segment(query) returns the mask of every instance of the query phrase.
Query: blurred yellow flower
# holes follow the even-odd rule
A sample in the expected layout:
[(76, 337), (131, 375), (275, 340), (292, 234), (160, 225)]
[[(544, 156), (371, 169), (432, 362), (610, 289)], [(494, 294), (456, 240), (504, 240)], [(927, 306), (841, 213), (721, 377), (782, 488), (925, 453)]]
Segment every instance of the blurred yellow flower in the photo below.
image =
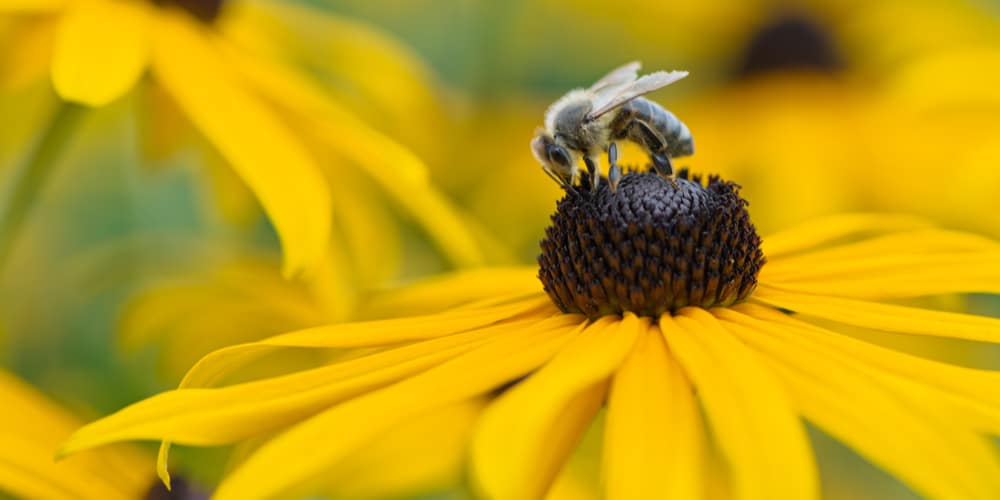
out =
[[(391, 229), (378, 227), (376, 216), (387, 211), (373, 209), (385, 195), (423, 227), (449, 260), (461, 266), (482, 261), (478, 244), (445, 198), (432, 185), (424, 162), (349, 110), (305, 71), (294, 69), (288, 62), (316, 63), (316, 53), (302, 48), (315, 39), (329, 49), (331, 41), (323, 39), (324, 31), (364, 36), (366, 53), (372, 56), (367, 67), (324, 65), (350, 76), (364, 70), (368, 78), (353, 78), (353, 86), (375, 101), (372, 113), (393, 109), (379, 78), (391, 78), (405, 110), (426, 109), (427, 86), (409, 54), (373, 30), (280, 2), (159, 0), (146, 2), (118, 0), (4, 1), (0, 1), (5, 52), (27, 52), (31, 56), (4, 58), (6, 80), (31, 81), (47, 72), (58, 95), (69, 102), (92, 107), (104, 106), (131, 91), (148, 74), (147, 144), (153, 151), (170, 147), (188, 122), (198, 131), (255, 195), (273, 222), (284, 248), (286, 274), (317, 266), (332, 238), (364, 269), (371, 270), (373, 257), (360, 248), (384, 247), (378, 235)], [(295, 40), (289, 25), (301, 26), (304, 40)], [(51, 152), (42, 146), (35, 156), (44, 156), (51, 163)], [(354, 48), (348, 38), (333, 36), (333, 40)], [(240, 189), (236, 182), (224, 189)], [(61, 125), (58, 112), (53, 127)], [(394, 262), (381, 262), (391, 270)], [(353, 54), (355, 62), (366, 55)]]
[[(511, 72), (537, 87), (560, 77), (583, 84), (624, 60), (640, 58), (648, 69), (692, 69), (692, 76), (652, 98), (677, 114), (690, 128), (696, 143), (696, 155), (678, 161), (678, 165), (738, 178), (754, 205), (755, 220), (764, 231), (847, 210), (912, 212), (949, 226), (1000, 236), (1000, 218), (990, 214), (991, 201), (1000, 193), (1000, 153), (995, 138), (1000, 128), (1000, 75), (997, 54), (1000, 49), (1000, 16), (979, 2), (948, 1), (884, 2), (875, 7), (863, 3), (820, 0), (792, 2), (718, 0), (685, 5), (637, 0), (620, 3), (550, 1), (513, 11), (512, 38), (537, 42), (514, 44), (504, 60), (522, 66), (495, 68), (494, 79)], [(531, 257), (555, 187), (534, 182), (537, 174), (526, 145), (542, 118), (540, 110), (559, 94), (531, 95), (519, 89), (484, 100), (447, 142), (455, 145), (449, 165), (462, 166), (470, 144), (475, 146), (484, 168), (457, 168), (441, 182), (523, 258)], [(559, 19), (582, 27), (577, 33), (545, 38)], [(521, 194), (517, 204), (508, 203), (496, 186), (511, 186)], [(627, 163), (646, 164), (646, 156), (633, 149), (625, 154)], [(975, 79), (961, 76), (977, 67)]]
[[(422, 284), (369, 290), (347, 296), (339, 290), (338, 277), (331, 274), (326, 280), (285, 279), (280, 274), (275, 256), (262, 254), (239, 254), (220, 257), (204, 255), (194, 266), (171, 270), (168, 278), (154, 280), (133, 296), (125, 305), (120, 318), (118, 338), (125, 353), (131, 355), (158, 345), (157, 362), (164, 378), (174, 384), (198, 359), (212, 351), (230, 345), (255, 341), (283, 332), (332, 323), (413, 315), (446, 309), (469, 299), (479, 288), (495, 279), (495, 272), (466, 271), (460, 280), (446, 277), (426, 278)], [(427, 294), (433, 294), (437, 300), (429, 302)]]
[[(607, 498), (700, 498), (721, 479), (708, 476), (709, 464), (721, 458), (724, 482), (735, 498), (817, 498), (819, 480), (803, 418), (924, 495), (937, 498), (993, 498), (1000, 494), (1000, 461), (984, 436), (1000, 434), (999, 374), (924, 359), (836, 333), (856, 326), (904, 334), (1000, 343), (1000, 320), (890, 304), (900, 298), (969, 292), (1000, 293), (1000, 243), (985, 238), (937, 229), (905, 216), (847, 215), (817, 221), (769, 236), (761, 245), (734, 185), (712, 177), (707, 184), (682, 179), (674, 186), (653, 174), (630, 174), (624, 178), (618, 192), (568, 194), (560, 203), (544, 242), (538, 268), (479, 272), (477, 290), (464, 289), (460, 275), (401, 298), (402, 304), (466, 302), (446, 312), (396, 319), (315, 327), (216, 351), (195, 364), (177, 390), (159, 394), (80, 429), (64, 446), (64, 453), (128, 439), (162, 439), (160, 474), (166, 479), (166, 452), (171, 441), (202, 446), (238, 442), (262, 435), (269, 437), (225, 478), (215, 493), (215, 498), (264, 498), (288, 492), (322, 475), (383, 432), (435, 408), (488, 395), (496, 397), (483, 412), (471, 437), (471, 466), (476, 488), (489, 499), (542, 498), (581, 436), (606, 401), (602, 465)], [(231, 371), (277, 352), (300, 350), (358, 349), (354, 355), (310, 370), (212, 388)]]
[(141, 498), (155, 486), (155, 476), (147, 470), (152, 466), (152, 459), (131, 448), (119, 446), (84, 454), (57, 463), (53, 458), (59, 446), (80, 424), (79, 420), (9, 373), (0, 370), (0, 402), (8, 409), (0, 414), (0, 491), (19, 498), (121, 500)]

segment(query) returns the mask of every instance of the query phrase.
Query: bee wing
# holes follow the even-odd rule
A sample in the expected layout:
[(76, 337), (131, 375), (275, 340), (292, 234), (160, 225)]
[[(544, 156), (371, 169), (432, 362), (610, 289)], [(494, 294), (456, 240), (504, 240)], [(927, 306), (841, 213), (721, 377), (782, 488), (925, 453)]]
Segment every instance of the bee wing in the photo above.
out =
[(637, 61), (633, 61), (613, 70), (593, 84), (588, 90), (594, 92), (600, 89), (611, 86), (616, 86), (633, 82), (637, 79), (638, 74), (641, 64)]
[(612, 88), (613, 92), (598, 92), (595, 100), (594, 109), (586, 115), (586, 120), (593, 120), (635, 98), (673, 83), (687, 76), (689, 72), (683, 71), (659, 71), (642, 77), (630, 84)]

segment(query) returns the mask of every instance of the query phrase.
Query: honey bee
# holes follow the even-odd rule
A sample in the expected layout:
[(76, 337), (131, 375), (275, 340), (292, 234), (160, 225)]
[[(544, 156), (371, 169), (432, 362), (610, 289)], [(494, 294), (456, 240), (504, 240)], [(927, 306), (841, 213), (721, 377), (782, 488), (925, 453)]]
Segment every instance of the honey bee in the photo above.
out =
[(621, 168), (617, 163), (618, 153), (616, 141), (627, 139), (638, 144), (648, 153), (655, 168), (663, 176), (670, 176), (673, 171), (671, 158), (691, 155), (694, 151), (693, 139), (689, 130), (675, 115), (658, 104), (640, 96), (668, 85), (688, 75), (686, 71), (661, 71), (638, 77), (640, 62), (631, 62), (614, 70), (586, 89), (573, 89), (549, 107), (545, 115), (545, 128), (538, 130), (531, 144), (532, 151), (546, 173), (564, 188), (573, 189), (580, 176), (578, 165), (581, 156), (587, 168), (592, 190), (597, 190), (601, 176), (596, 162), (602, 151), (608, 154), (609, 165), (608, 180), (613, 192), (622, 176)]

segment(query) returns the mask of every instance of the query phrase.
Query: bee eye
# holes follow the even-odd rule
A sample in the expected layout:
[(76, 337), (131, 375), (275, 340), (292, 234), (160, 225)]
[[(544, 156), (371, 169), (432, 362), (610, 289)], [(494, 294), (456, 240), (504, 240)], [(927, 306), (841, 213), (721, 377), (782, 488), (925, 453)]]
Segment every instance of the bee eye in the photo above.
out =
[(567, 151), (562, 147), (555, 145), (548, 145), (546, 148), (548, 157), (551, 162), (565, 167), (569, 167), (573, 161)]

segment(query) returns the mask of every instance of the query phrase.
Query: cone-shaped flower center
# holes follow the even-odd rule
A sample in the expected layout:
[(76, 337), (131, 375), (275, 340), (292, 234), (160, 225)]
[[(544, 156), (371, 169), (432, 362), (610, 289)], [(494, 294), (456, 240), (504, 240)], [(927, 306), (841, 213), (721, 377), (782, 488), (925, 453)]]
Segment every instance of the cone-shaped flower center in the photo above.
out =
[(181, 8), (200, 20), (207, 23), (214, 21), (218, 16), (225, 0), (152, 0), (155, 4), (164, 6), (173, 5)]
[(541, 245), (539, 276), (549, 297), (563, 312), (585, 314), (593, 318), (630, 311), (638, 315), (655, 317), (688, 305), (707, 307), (732, 304), (746, 298), (756, 286), (758, 272), (765, 261), (758, 236), (746, 210), (747, 202), (738, 195), (739, 185), (712, 176), (704, 186), (699, 176), (689, 177), (683, 169), (674, 183), (653, 173), (628, 173), (613, 193), (604, 181), (595, 193), (583, 188), (568, 192), (559, 203)]

